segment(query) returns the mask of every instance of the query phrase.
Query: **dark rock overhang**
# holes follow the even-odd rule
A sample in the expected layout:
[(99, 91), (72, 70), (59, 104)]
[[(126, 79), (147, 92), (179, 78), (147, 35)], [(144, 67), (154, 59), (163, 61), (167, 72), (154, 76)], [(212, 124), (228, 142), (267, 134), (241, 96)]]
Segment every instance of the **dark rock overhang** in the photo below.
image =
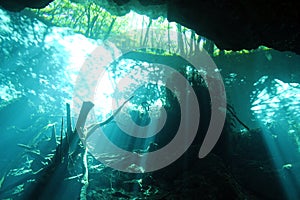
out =
[[(127, 13), (132, 9), (141, 14), (145, 14), (153, 18), (163, 15), (170, 21), (174, 21), (194, 30), (200, 35), (212, 40), (221, 49), (231, 50), (254, 49), (262, 45), (282, 51), (291, 51), (300, 54), (300, 1), (296, 0), (277, 1), (271, 0), (171, 0), (94, 0), (95, 3), (106, 8), (110, 13), (118, 15), (123, 15)], [(0, 5), (4, 8), (11, 11), (20, 11), (26, 7), (35, 8), (42, 8), (49, 4), (52, 0), (0, 0)], [(83, 0), (72, 0), (75, 2), (87, 2)]]
[(46, 7), (47, 5), (53, 1), (54, 0), (0, 0), (0, 6), (7, 10), (12, 11), (19, 11), (23, 10), (23, 9), (28, 7), (29, 8), (38, 8), (38, 9)]

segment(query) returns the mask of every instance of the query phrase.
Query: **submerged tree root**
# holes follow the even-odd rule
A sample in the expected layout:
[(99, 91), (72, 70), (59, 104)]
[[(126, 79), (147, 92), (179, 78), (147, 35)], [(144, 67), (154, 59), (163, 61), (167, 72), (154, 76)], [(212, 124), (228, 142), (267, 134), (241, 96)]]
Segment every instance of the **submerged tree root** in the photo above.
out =
[[(62, 194), (67, 198), (86, 199), (89, 184), (87, 152), (85, 145), (86, 138), (90, 136), (96, 129), (112, 121), (116, 115), (120, 112), (123, 107), (132, 97), (126, 101), (115, 111), (113, 115), (104, 121), (88, 126), (88, 128), (84, 128), (88, 114), (94, 106), (94, 104), (90, 102), (83, 102), (78, 118), (75, 130), (72, 129), (71, 118), (70, 105), (67, 103), (67, 130), (64, 134), (64, 123), (63, 118), (61, 123), (60, 142), (56, 141), (55, 127), (53, 125), (52, 135), (49, 141), (56, 146), (53, 155), (46, 157), (40, 154), (35, 148), (28, 145), (20, 144), (18, 145), (26, 150), (26, 153), (32, 156), (45, 166), (34, 172), (34, 171), (14, 183), (8, 184), (3, 188), (0, 189), (0, 198), (9, 198), (13, 196), (24, 199), (54, 199), (58, 197), (63, 199)], [(23, 184), (25, 189), (17, 194), (12, 194), (14, 189)], [(1, 179), (4, 183), (6, 179), (5, 176)]]

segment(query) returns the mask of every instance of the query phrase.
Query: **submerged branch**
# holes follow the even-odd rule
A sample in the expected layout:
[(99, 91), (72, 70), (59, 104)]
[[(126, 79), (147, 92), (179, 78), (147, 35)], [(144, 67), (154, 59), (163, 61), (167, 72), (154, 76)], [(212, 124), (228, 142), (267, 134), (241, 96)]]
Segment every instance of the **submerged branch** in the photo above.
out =
[(77, 121), (76, 128), (77, 133), (79, 133), (82, 137), (83, 135), (82, 129), (84, 128), (88, 114), (93, 107), (94, 107), (94, 104), (91, 102), (83, 102), (83, 104), (81, 108), (79, 116)]
[(234, 112), (233, 109), (233, 107), (227, 104), (227, 105), (229, 109), (227, 109), (238, 122), (245, 128), (246, 128), (247, 131), (250, 131), (250, 128), (244, 123), (240, 120)]
[(107, 124), (113, 120), (117, 114), (118, 114), (128, 101), (129, 101), (135, 96), (133, 96), (131, 97), (127, 100), (114, 112), (112, 116), (111, 116), (107, 119), (101, 122), (94, 124), (90, 125), (87, 129), (87, 134), (85, 138), (85, 140), (89, 138), (91, 135), (91, 134), (95, 132), (95, 130), (104, 125)]

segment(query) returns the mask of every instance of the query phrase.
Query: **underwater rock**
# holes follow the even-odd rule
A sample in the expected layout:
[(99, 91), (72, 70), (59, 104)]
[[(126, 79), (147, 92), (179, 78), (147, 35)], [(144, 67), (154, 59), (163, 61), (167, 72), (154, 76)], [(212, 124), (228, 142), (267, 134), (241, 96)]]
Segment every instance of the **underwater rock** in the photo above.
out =
[(0, 3), (1, 6), (6, 9), (12, 11), (20, 11), (27, 7), (32, 8), (42, 8), (46, 6), (51, 2), (54, 0), (28, 0), (24, 1), (20, 0), (10, 0), (12, 1), (1, 0)]

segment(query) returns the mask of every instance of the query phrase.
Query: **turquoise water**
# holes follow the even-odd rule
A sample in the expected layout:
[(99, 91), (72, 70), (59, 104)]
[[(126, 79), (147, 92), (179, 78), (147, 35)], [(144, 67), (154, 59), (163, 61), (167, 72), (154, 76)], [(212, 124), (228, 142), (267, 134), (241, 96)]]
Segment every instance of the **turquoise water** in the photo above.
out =
[[(1, 132), (0, 151), (0, 199), (194, 199), (202, 195), (204, 199), (299, 199), (300, 138), (300, 95), (299, 74), (296, 69), (300, 63), (300, 55), (263, 48), (247, 52), (225, 52), (218, 54), (209, 55), (217, 66), (225, 86), (227, 107), (217, 108), (227, 117), (220, 138), (212, 151), (203, 159), (198, 159), (198, 153), (209, 126), (212, 114), (211, 97), (207, 88), (211, 86), (205, 82), (208, 71), (197, 71), (191, 63), (167, 49), (160, 50), (165, 44), (159, 49), (144, 49), (122, 54), (129, 47), (106, 41), (91, 39), (66, 27), (47, 26), (38, 20), (22, 14), (6, 12), (0, 9), (0, 58), (0, 128)], [(175, 137), (181, 123), (189, 124), (195, 120), (194, 116), (184, 114), (180, 107), (190, 108), (188, 114), (197, 109), (190, 104), (182, 105), (180, 99), (192, 98), (193, 91), (195, 92), (200, 111), (197, 134), (187, 150), (178, 160), (155, 171), (148, 172), (145, 166), (166, 160), (183, 144), (188, 143), (188, 136), (184, 139), (164, 157), (159, 156), (151, 163), (147, 153), (164, 149)], [(121, 164), (127, 155), (109, 154), (110, 148), (104, 137), (121, 149), (143, 158), (140, 167), (129, 160), (124, 171)], [(162, 68), (168, 65), (186, 79), (187, 88), (182, 92), (177, 85), (168, 89), (166, 85), (179, 82), (174, 76), (166, 77), (167, 71)], [(85, 126), (76, 126), (80, 120), (80, 110), (83, 101), (93, 101), (93, 109), (86, 118)], [(89, 61), (97, 47), (97, 59), (94, 63)], [(93, 66), (95, 71), (84, 72), (85, 66)], [(85, 75), (82, 84), (77, 84), (80, 76)], [(97, 71), (101, 66), (105, 66), (105, 71)], [(184, 133), (189, 136), (189, 126)], [(76, 94), (82, 95), (77, 102)]]

